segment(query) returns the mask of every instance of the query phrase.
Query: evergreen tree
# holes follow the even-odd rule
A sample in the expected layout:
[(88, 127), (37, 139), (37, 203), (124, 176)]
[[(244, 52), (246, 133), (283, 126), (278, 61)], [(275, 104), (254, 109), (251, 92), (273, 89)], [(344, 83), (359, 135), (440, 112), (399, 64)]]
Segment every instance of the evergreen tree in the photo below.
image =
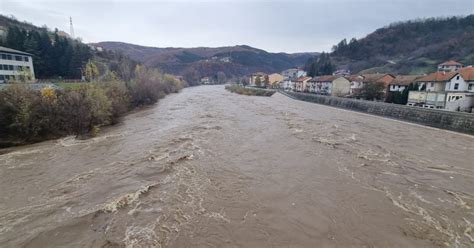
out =
[(306, 65), (305, 68), (309, 76), (313, 77), (316, 76), (326, 75), (330, 75), (334, 72), (335, 68), (335, 67), (331, 61), (330, 56), (329, 54), (323, 52), (320, 56), (309, 60)]

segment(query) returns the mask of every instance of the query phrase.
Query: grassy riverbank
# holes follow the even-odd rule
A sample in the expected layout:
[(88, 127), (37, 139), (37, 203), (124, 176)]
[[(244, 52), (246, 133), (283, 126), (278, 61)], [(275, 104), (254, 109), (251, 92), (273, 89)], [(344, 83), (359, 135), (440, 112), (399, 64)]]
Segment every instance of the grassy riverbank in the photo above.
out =
[(273, 95), (276, 91), (272, 90), (263, 89), (255, 88), (250, 88), (234, 85), (228, 85), (224, 88), (227, 90), (234, 93), (251, 96), (266, 96), (268, 97)]
[(41, 90), (35, 90), (20, 83), (13, 84), (0, 91), (0, 147), (4, 147), (27, 144), (68, 135), (75, 135), (83, 137), (93, 136), (97, 134), (100, 127), (117, 123), (124, 114), (137, 107), (153, 104), (168, 94), (177, 92), (184, 87), (184, 83), (172, 76), (144, 67), (137, 67), (131, 80), (126, 82), (118, 79), (113, 73), (101, 81), (94, 81), (89, 83), (79, 84), (75, 87), (58, 90), (51, 88), (45, 88)]

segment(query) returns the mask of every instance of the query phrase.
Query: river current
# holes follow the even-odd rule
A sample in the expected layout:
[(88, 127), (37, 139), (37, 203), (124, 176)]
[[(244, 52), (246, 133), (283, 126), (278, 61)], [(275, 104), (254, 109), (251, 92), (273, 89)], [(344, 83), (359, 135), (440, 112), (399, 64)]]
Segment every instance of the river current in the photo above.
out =
[(397, 247), (474, 247), (474, 137), (466, 135), (295, 100), (277, 93), (271, 97), (251, 97), (229, 93), (221, 86), (201, 86), (185, 89), (180, 93), (168, 96), (152, 107), (129, 114), (121, 124), (103, 129), (97, 137), (85, 140), (68, 137), (26, 146), (0, 150), (0, 247)]

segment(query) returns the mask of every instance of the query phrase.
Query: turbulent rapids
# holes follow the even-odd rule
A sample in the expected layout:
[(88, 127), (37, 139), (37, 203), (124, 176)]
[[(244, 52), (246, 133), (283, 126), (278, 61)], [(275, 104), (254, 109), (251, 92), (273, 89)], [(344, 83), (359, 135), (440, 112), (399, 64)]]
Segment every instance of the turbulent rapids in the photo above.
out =
[(77, 140), (73, 137), (0, 151), (0, 247), (347, 247), (474, 247), (474, 137), (294, 100), (279, 94), (268, 97), (251, 97), (229, 93), (220, 86), (200, 86), (167, 97), (154, 107), (128, 115), (121, 124), (105, 129), (98, 137), (86, 140)]

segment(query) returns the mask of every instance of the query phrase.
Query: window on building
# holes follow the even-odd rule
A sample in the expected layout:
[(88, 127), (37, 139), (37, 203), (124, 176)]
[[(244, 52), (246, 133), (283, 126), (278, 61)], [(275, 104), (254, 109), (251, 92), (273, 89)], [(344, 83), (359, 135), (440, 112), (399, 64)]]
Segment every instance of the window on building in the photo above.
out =
[(24, 59), (25, 62), (29, 62), (29, 57), (25, 56)]
[(7, 53), (6, 58), (8, 60), (12, 60), (12, 55), (8, 55)]
[(1, 59), (6, 60), (7, 58), (6, 54), (1, 54)]
[(4, 75), (0, 75), (0, 79), (1, 81), (5, 80), (5, 76)]
[(23, 61), (23, 57), (21, 56), (17, 56), (19, 55), (15, 56), (15, 60), (18, 61)]
[(460, 76), (458, 75), (456, 78), (456, 80), (459, 80)]
[(9, 70), (9, 66), (7, 65), (3, 65), (3, 70)]
[(13, 71), (14, 69), (13, 65), (8, 65), (8, 70), (9, 70)]
[(434, 83), (432, 81), (430, 84), (430, 87), (434, 87)]
[(454, 84), (454, 89), (457, 90), (458, 90), (459, 86), (459, 84), (457, 83)]
[(473, 90), (474, 86), (474, 84), (469, 84), (468, 86), (468, 90)]

